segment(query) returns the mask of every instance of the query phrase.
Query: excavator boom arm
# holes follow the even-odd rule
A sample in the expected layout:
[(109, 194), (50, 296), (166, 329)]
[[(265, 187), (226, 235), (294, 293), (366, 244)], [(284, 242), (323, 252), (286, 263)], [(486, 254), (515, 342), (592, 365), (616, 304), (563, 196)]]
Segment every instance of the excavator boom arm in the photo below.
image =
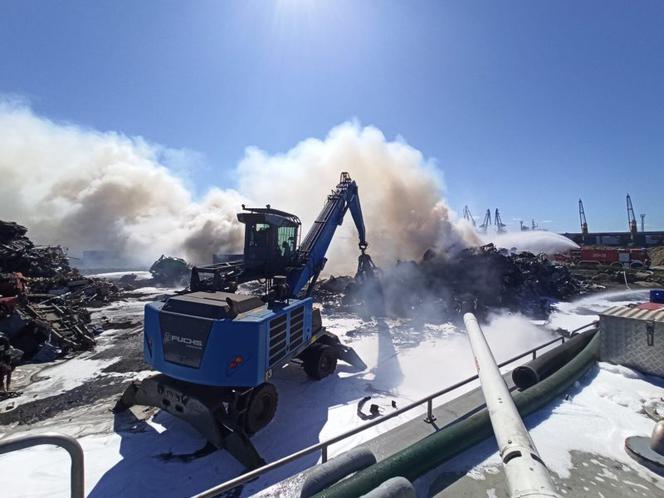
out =
[(307, 295), (311, 292), (312, 287), (326, 263), (325, 255), (332, 240), (338, 226), (342, 224), (346, 211), (350, 209), (359, 237), (359, 245), (362, 255), (367, 247), (365, 226), (359, 197), (357, 185), (345, 171), (341, 176), (340, 181), (333, 192), (329, 195), (323, 208), (298, 249), (297, 260), (298, 264), (287, 276), (291, 296), (297, 296), (304, 287), (309, 284)]

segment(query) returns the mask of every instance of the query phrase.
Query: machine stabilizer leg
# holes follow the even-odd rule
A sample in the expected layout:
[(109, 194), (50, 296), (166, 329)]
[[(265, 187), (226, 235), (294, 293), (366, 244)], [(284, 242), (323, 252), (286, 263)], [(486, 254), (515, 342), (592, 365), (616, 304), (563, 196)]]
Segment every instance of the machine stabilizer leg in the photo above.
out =
[(159, 373), (140, 382), (129, 385), (113, 409), (114, 413), (122, 412), (135, 405), (139, 405), (157, 407), (189, 423), (213, 445), (217, 448), (224, 449), (249, 470), (262, 466), (265, 462), (247, 435), (239, 426), (231, 414), (227, 413), (222, 402), (227, 392), (221, 389), (194, 385), (175, 380)]
[(260, 455), (252, 443), (247, 435), (240, 431), (232, 431), (227, 434), (223, 441), (223, 446), (225, 450), (248, 469), (251, 470), (258, 468), (266, 464), (266, 462)]
[(366, 364), (359, 356), (352, 347), (346, 346), (342, 344), (337, 336), (326, 330), (320, 337), (319, 342), (328, 345), (334, 349), (339, 359), (355, 367), (360, 370), (363, 370), (367, 368)]
[(355, 367), (360, 370), (365, 370), (367, 367), (366, 363), (360, 358), (353, 348), (347, 346), (339, 345), (337, 348), (338, 357), (343, 361)]

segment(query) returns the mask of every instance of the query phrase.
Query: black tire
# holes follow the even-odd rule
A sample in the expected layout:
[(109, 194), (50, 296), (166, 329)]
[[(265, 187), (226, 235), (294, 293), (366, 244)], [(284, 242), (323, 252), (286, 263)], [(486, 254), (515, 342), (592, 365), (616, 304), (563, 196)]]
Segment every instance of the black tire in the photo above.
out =
[(332, 347), (322, 344), (315, 344), (306, 351), (303, 358), (303, 367), (308, 376), (313, 379), (320, 380), (330, 375), (335, 371), (337, 363), (337, 355)]
[(244, 417), (243, 428), (248, 435), (253, 435), (267, 425), (273, 418), (277, 410), (278, 398), (276, 387), (270, 383), (263, 383), (255, 388), (250, 395)]

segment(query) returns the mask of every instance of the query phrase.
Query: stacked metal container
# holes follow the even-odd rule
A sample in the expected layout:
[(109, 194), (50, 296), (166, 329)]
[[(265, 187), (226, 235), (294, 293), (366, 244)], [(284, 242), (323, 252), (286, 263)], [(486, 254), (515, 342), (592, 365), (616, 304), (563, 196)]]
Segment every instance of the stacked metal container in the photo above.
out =
[(643, 373), (664, 377), (664, 290), (653, 290), (650, 294), (650, 302), (626, 306), (615, 306), (600, 314), (600, 329), (601, 333), (600, 356), (601, 361), (623, 365), (637, 370)]

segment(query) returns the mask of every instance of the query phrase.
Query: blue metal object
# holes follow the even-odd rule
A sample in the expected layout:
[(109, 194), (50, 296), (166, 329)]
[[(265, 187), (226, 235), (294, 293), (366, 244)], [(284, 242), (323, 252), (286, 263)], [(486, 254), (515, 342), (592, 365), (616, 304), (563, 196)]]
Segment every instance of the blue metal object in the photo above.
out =
[[(297, 216), (271, 208), (245, 208), (237, 217), (246, 227), (244, 257), (244, 268), (240, 274), (235, 266), (230, 274), (238, 282), (262, 278), (277, 280), (280, 270), (285, 274), (285, 286), (272, 288), (266, 303), (236, 303), (246, 309), (237, 316), (229, 310), (230, 302), (241, 297), (221, 290), (233, 287), (220, 274), (212, 284), (213, 293), (196, 293), (171, 298), (164, 303), (152, 303), (145, 307), (145, 360), (156, 370), (176, 379), (211, 386), (252, 387), (268, 380), (272, 369), (297, 356), (326, 331), (320, 325), (312, 330), (312, 302), (310, 298), (296, 299), (307, 284), (307, 297), (326, 262), (325, 255), (338, 226), (342, 224), (346, 212), (350, 210), (358, 232), (361, 255), (359, 272), (368, 267), (375, 268), (369, 256), (363, 253), (367, 247), (365, 226), (356, 182), (346, 173), (342, 173), (338, 184), (299, 247), (294, 247), (301, 221)], [(197, 273), (191, 277), (199, 285), (200, 281)], [(272, 299), (280, 291), (282, 299)]]
[(651, 289), (650, 292), (650, 301), (654, 303), (663, 304), (664, 304), (664, 289)]
[(349, 208), (358, 232), (360, 249), (363, 255), (368, 245), (366, 241), (366, 233), (357, 186), (347, 173), (342, 173), (339, 183), (333, 193), (328, 196), (327, 201), (298, 250), (298, 261), (302, 266), (288, 274), (288, 284), (292, 295), (296, 296), (309, 282), (309, 292), (318, 276), (325, 266), (326, 260), (325, 255), (336, 231), (337, 227), (341, 225)]
[[(257, 468), (265, 463), (248, 438), (269, 423), (276, 411), (278, 398), (276, 388), (268, 382), (274, 369), (294, 360), (301, 363), (310, 378), (319, 379), (333, 373), (338, 359), (364, 370), (366, 366), (356, 353), (323, 327), (319, 310), (314, 310), (309, 295), (326, 261), (325, 255), (337, 228), (342, 222), (345, 214), (350, 208), (359, 236), (358, 282), (365, 282), (375, 275), (376, 268), (368, 254), (364, 223), (356, 183), (343, 172), (339, 183), (301, 244), (297, 245), (300, 223), (298, 216), (271, 208), (243, 208), (237, 219), (245, 225), (245, 247), (241, 260), (238, 255), (223, 259), (210, 266), (193, 268), (189, 291), (145, 306), (144, 337), (144, 358), (149, 365), (160, 373), (130, 385), (113, 410), (119, 413), (136, 404), (155, 406), (189, 422), (214, 446), (226, 449), (247, 468)], [(266, 292), (262, 297), (234, 294), (238, 284), (264, 278)], [(306, 286), (305, 297), (298, 298)]]
[[(144, 356), (146, 361), (154, 369), (174, 378), (194, 383), (212, 386), (253, 387), (269, 380), (271, 371), (309, 346), (312, 340), (312, 298), (306, 298), (301, 300), (291, 300), (287, 303), (266, 304), (241, 314), (233, 319), (225, 318), (217, 319), (176, 313), (163, 310), (165, 303), (151, 303), (145, 306)], [(181, 320), (188, 328), (188, 334), (177, 335), (177, 321), (173, 324), (176, 329), (168, 328), (167, 319)], [(200, 336), (192, 337), (191, 330), (196, 327), (192, 323), (199, 323), (203, 332)], [(168, 345), (173, 344), (186, 354), (179, 354), (177, 350), (168, 358)]]

